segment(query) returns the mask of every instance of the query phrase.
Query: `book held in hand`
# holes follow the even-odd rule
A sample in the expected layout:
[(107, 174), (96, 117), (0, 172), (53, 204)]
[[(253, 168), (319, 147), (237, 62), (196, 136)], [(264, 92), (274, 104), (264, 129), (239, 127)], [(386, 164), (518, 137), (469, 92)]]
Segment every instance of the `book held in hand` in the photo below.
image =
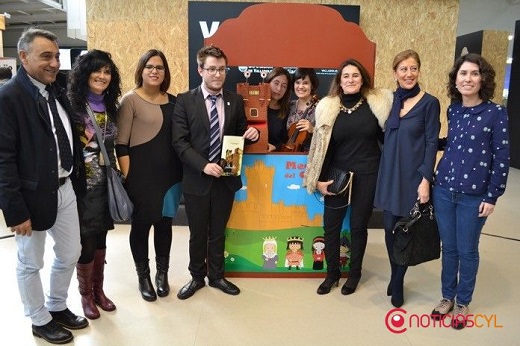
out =
[(227, 135), (223, 137), (222, 146), (222, 153), (221, 157), (220, 164), (224, 171), (223, 176), (239, 176), (241, 173), (241, 169), (243, 153), (244, 145), (244, 138), (241, 136), (227, 136)]

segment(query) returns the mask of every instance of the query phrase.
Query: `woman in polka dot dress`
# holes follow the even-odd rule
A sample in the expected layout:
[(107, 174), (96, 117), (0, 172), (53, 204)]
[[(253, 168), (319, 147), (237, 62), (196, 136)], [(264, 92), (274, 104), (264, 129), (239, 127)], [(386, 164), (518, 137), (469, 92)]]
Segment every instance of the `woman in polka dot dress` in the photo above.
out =
[(508, 121), (505, 107), (490, 101), (495, 91), (495, 72), (492, 66), (479, 55), (471, 53), (458, 58), (449, 74), (448, 95), (454, 101), (448, 109), (448, 135), (445, 150), (436, 172), (433, 191), (433, 201), (442, 243), (442, 299), (432, 312), (432, 318), (441, 318), (453, 309), (452, 326), (456, 329), (464, 328), (469, 305), (474, 291), (479, 262), (478, 244), (481, 231), (487, 218), (493, 211), (498, 197), (504, 193), (509, 167)]

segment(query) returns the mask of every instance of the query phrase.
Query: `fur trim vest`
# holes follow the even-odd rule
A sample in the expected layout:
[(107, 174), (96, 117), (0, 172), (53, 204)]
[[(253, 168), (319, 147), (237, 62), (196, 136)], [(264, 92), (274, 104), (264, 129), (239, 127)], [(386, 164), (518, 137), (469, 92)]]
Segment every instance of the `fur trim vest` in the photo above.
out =
[[(337, 117), (340, 112), (340, 107), (341, 101), (339, 96), (328, 96), (319, 101), (317, 106), (315, 115), (316, 119), (316, 123), (310, 149), (305, 173), (303, 183), (309, 193), (313, 193), (315, 191), (330, 140), (333, 126)], [(370, 109), (377, 119), (380, 127), (384, 130), (384, 126), (391, 109), (393, 100), (393, 92), (388, 89), (371, 89), (365, 96)]]

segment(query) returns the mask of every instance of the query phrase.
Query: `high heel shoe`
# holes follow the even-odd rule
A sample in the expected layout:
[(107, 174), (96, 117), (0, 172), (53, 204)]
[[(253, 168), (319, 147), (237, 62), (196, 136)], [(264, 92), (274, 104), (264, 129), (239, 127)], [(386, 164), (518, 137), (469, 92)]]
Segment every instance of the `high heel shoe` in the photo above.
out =
[(349, 277), (345, 283), (342, 287), (341, 292), (344, 295), (349, 295), (355, 292), (355, 291), (360, 280), (360, 278), (355, 278)]
[(317, 290), (317, 294), (322, 295), (330, 293), (332, 287), (334, 286), (338, 287), (339, 283), (339, 278), (333, 277), (326, 277), (326, 279), (320, 285)]

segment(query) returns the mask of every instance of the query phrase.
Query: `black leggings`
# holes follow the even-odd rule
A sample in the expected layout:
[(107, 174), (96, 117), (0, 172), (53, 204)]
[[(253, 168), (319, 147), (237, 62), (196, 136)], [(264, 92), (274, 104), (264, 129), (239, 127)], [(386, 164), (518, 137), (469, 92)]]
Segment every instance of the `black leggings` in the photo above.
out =
[(139, 221), (132, 221), (131, 229), (129, 238), (132, 255), (135, 262), (143, 262), (149, 260), (148, 247), (149, 242), (148, 240), (151, 227), (153, 224), (154, 230), (154, 244), (155, 252), (157, 257), (166, 257), (170, 255), (170, 252), (172, 240), (172, 218), (164, 217), (161, 220), (154, 223)]
[(96, 249), (97, 250), (102, 250), (106, 248), (106, 241), (108, 230), (100, 233), (89, 236), (81, 236), (81, 244), (82, 246), (81, 255), (77, 263), (83, 264), (91, 263), (94, 259)]

